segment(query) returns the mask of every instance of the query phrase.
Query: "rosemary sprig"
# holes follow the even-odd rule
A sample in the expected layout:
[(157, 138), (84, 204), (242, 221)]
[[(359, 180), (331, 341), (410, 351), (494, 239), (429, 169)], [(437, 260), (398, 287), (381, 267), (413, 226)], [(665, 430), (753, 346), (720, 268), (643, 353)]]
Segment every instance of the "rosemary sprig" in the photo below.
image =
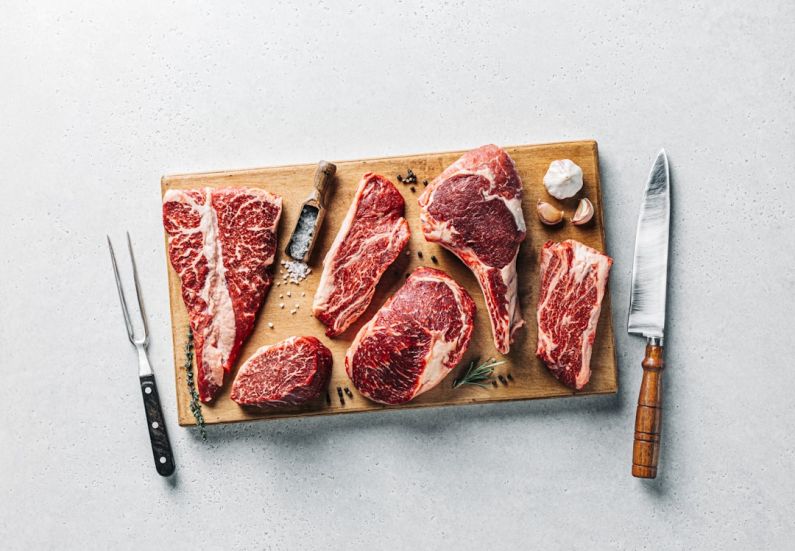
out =
[(195, 385), (193, 368), (194, 348), (194, 343), (192, 331), (189, 326), (188, 331), (188, 338), (185, 347), (185, 361), (184, 366), (186, 373), (186, 378), (189, 391), (191, 398), (190, 409), (196, 421), (197, 427), (203, 441), (207, 439), (207, 434), (198, 393)]
[(474, 385), (483, 388), (488, 386), (484, 383), (490, 380), (495, 367), (505, 363), (505, 360), (498, 361), (493, 358), (490, 358), (483, 363), (477, 366), (477, 359), (473, 360), (464, 375), (454, 380), (453, 389), (466, 385)]

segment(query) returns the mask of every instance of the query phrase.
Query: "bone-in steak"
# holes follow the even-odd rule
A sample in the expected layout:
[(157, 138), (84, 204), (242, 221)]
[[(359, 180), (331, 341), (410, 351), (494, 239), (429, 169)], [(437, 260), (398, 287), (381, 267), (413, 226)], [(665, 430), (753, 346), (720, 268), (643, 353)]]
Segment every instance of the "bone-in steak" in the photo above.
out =
[(426, 240), (439, 243), (460, 258), (472, 271), (480, 284), (490, 316), (495, 346), (502, 353), (508, 353), (515, 331), (524, 324), (518, 304), (516, 262), (519, 247), (527, 234), (522, 209), (522, 183), (512, 160), (505, 151), (494, 145), (486, 145), (466, 153), (437, 177), (419, 198), (421, 223)]
[(431, 268), (419, 268), (412, 273), (405, 283), (358, 333), (345, 358), (346, 370), (354, 385), (363, 395), (377, 402), (388, 404), (401, 404), (434, 387), (455, 367), (465, 352), (471, 338), (475, 305), (467, 291), (445, 273)]
[(212, 400), (223, 385), (224, 374), (230, 371), (236, 360), (242, 344), (251, 332), (257, 312), (272, 281), (268, 268), (273, 262), (277, 242), (276, 229), (281, 213), (281, 198), (260, 189), (241, 188), (227, 189), (206, 188), (195, 190), (168, 190), (163, 199), (163, 219), (168, 238), (168, 253), (170, 260), (182, 283), (182, 295), (187, 309), (194, 338), (199, 397), (206, 402)]
[(571, 388), (582, 389), (590, 379), (590, 360), (598, 321), (612, 259), (596, 250), (574, 240), (567, 240), (559, 243), (548, 241), (543, 247), (540, 254), (540, 274), (541, 280), (537, 315), (538, 319), (538, 345), (536, 354), (559, 380)]
[(365, 312), (374, 294), (376, 285), (387, 268), (398, 256), (409, 239), (410, 232), (407, 221), (403, 218), (405, 205), (401, 195), (389, 180), (377, 174), (366, 173), (360, 182), (352, 204), (332, 245), (323, 262), (323, 270), (313, 303), (313, 312), (316, 318), (326, 325), (326, 335), (332, 337), (340, 334)]
[(242, 405), (264, 407), (277, 406), (297, 406), (318, 398), (327, 387), (332, 370), (332, 355), (329, 349), (316, 338), (309, 336), (289, 338), (276, 344), (262, 347), (253, 354), (241, 367), (233, 383), (231, 395), (232, 400)]

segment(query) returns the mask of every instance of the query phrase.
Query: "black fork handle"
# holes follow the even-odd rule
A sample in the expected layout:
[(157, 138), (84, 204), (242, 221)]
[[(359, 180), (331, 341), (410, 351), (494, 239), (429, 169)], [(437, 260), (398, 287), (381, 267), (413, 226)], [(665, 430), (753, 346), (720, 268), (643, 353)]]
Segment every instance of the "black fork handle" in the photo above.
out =
[(150, 438), (156, 470), (162, 476), (170, 476), (175, 470), (174, 459), (163, 416), (154, 375), (140, 376), (140, 382)]

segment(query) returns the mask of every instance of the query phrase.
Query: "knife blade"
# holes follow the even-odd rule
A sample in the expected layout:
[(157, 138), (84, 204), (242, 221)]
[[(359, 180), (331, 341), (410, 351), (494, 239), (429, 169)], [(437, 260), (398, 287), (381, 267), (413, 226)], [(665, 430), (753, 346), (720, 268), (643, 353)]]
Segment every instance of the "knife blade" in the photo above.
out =
[(630, 334), (639, 334), (648, 338), (643, 363), (643, 375), (636, 413), (633, 453), (632, 475), (639, 478), (656, 478), (659, 458), (662, 412), (662, 372), (664, 368), (663, 351), (663, 341), (665, 326), (670, 217), (670, 175), (668, 161), (665, 151), (661, 149), (653, 163), (646, 186), (638, 220), (631, 284), (630, 303), (627, 328)]
[(650, 173), (639, 215), (636, 237), (631, 286), (630, 302), (628, 320), (628, 333), (650, 337), (663, 338), (665, 318), (667, 274), (670, 216), (670, 202), (669, 167), (665, 151), (661, 150), (655, 160)]

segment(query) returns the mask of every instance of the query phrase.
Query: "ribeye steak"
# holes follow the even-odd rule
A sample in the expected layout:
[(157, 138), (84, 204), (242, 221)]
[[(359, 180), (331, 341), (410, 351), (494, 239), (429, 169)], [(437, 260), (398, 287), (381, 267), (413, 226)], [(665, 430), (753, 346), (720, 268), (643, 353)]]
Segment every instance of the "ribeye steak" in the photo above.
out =
[(413, 272), (404, 284), (357, 334), (345, 357), (346, 370), (354, 385), (363, 395), (377, 402), (388, 404), (401, 404), (434, 387), (455, 367), (467, 349), (473, 330), (474, 302), (464, 288), (443, 272), (430, 268), (419, 268)]
[(434, 179), (419, 198), (422, 228), (427, 241), (439, 243), (460, 258), (472, 271), (480, 284), (490, 316), (495, 346), (503, 354), (508, 353), (516, 330), (524, 324), (518, 302), (516, 260), (520, 244), (525, 239), (526, 229), (522, 209), (522, 183), (512, 160), (505, 151), (494, 145), (486, 145), (466, 153)]
[(590, 379), (590, 360), (598, 321), (612, 259), (596, 250), (574, 240), (567, 240), (559, 243), (548, 241), (543, 247), (540, 254), (540, 285), (538, 309), (538, 345), (536, 354), (559, 380), (571, 388), (582, 389)]
[(398, 256), (409, 239), (410, 231), (404, 215), (405, 201), (392, 183), (384, 177), (373, 173), (366, 173), (360, 182), (352, 204), (332, 245), (323, 262), (323, 270), (313, 303), (313, 312), (316, 318), (326, 325), (326, 335), (332, 337), (340, 334), (365, 312), (373, 297), (376, 285), (387, 268)]
[(260, 189), (246, 188), (215, 189), (205, 188), (192, 190), (169, 189), (163, 197), (163, 219), (168, 238), (168, 253), (170, 260), (182, 283), (182, 296), (185, 303), (194, 337), (198, 390), (201, 400), (207, 402), (214, 398), (223, 384), (224, 374), (230, 371), (237, 358), (242, 344), (251, 332), (257, 312), (272, 281), (268, 268), (272, 264), (277, 244), (276, 229), (281, 214), (282, 198)]
[(316, 338), (309, 336), (294, 336), (276, 344), (262, 347), (253, 354), (240, 368), (232, 386), (231, 399), (241, 405), (263, 407), (297, 406), (318, 398), (328, 385), (332, 367), (332, 352)]

